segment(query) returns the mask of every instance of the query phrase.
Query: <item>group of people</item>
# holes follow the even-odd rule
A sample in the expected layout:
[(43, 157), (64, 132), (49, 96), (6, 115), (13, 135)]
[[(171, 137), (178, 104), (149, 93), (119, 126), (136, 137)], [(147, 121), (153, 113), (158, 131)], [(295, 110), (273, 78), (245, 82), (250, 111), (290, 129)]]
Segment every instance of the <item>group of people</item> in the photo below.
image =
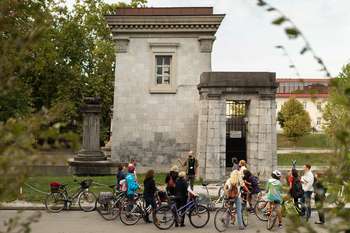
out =
[(321, 180), (322, 174), (318, 172), (314, 175), (311, 170), (311, 164), (304, 164), (304, 174), (300, 177), (294, 165), (288, 177), (289, 190), (290, 196), (294, 199), (294, 203), (297, 204), (300, 198), (300, 201), (305, 204), (305, 210), (303, 210), (303, 214), (305, 215), (307, 222), (311, 216), (311, 199), (313, 192), (314, 194), (315, 201), (317, 212), (318, 212), (319, 220), (314, 223), (319, 224), (325, 224), (325, 217), (323, 209), (327, 189), (326, 189)]
[[(240, 230), (245, 229), (242, 217), (242, 202), (246, 203), (249, 211), (254, 212), (253, 203), (260, 192), (258, 177), (253, 175), (248, 169), (246, 161), (233, 158), (233, 169), (224, 186), (224, 191), (226, 198), (230, 199), (232, 204), (236, 205), (237, 220)], [(322, 210), (325, 197), (326, 190), (319, 179), (320, 175), (318, 172), (315, 177), (311, 171), (311, 166), (307, 163), (304, 167), (304, 174), (300, 177), (294, 165), (287, 178), (289, 186), (289, 192), (296, 205), (300, 199), (305, 204), (304, 215), (308, 221), (311, 215), (311, 195), (315, 191), (315, 200), (319, 215), (319, 219), (318, 224), (322, 224), (326, 221)], [(179, 161), (181, 166), (185, 167), (186, 171), (180, 171), (179, 167), (175, 165), (171, 167), (170, 171), (165, 178), (165, 183), (166, 191), (169, 196), (174, 196), (177, 208), (180, 208), (187, 203), (189, 196), (196, 195), (193, 191), (194, 180), (197, 174), (198, 162), (194, 156), (192, 151), (189, 151), (187, 160), (183, 162)], [(118, 168), (117, 179), (117, 190), (126, 191), (130, 205), (134, 200), (135, 194), (140, 187), (137, 177), (136, 170), (136, 161), (132, 160), (127, 167), (127, 173), (125, 173), (123, 165)], [(269, 212), (274, 204), (276, 207), (279, 227), (282, 227), (282, 217), (280, 205), (282, 202), (282, 186), (281, 179), (282, 175), (280, 171), (274, 170), (266, 185), (267, 200), (269, 204), (268, 208)], [(155, 173), (151, 168), (146, 174), (143, 183), (143, 192), (146, 206), (151, 206), (154, 212), (156, 207), (155, 195), (157, 191), (156, 183), (154, 179)], [(175, 226), (184, 227), (184, 215), (180, 219), (176, 219)], [(145, 216), (145, 221), (150, 224), (149, 216)]]

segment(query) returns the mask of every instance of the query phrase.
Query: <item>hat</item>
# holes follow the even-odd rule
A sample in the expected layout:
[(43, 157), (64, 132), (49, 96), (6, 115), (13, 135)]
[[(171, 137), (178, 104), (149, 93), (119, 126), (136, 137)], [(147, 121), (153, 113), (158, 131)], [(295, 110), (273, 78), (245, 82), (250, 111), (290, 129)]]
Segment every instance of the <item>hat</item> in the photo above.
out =
[(177, 165), (175, 165), (171, 167), (170, 171), (177, 172), (179, 172), (179, 169)]
[(186, 172), (185, 171), (181, 171), (179, 174), (179, 177), (185, 177), (186, 176)]

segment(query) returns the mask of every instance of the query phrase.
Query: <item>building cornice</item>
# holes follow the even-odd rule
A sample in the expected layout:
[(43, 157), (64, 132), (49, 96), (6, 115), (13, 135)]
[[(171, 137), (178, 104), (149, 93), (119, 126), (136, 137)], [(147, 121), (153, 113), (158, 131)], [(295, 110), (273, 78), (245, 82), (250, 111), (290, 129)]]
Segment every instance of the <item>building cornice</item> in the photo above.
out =
[(196, 16), (129, 16), (107, 15), (106, 18), (108, 24), (113, 34), (124, 33), (150, 33), (169, 32), (182, 33), (205, 32), (215, 34), (219, 27), (224, 15)]

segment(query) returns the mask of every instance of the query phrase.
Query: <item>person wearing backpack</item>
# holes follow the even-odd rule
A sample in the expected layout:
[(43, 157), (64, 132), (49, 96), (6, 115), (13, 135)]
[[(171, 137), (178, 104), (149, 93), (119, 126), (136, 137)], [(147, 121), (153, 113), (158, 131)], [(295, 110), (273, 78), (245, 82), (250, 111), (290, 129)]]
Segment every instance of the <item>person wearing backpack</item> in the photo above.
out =
[(235, 205), (236, 206), (237, 220), (239, 227), (240, 231), (245, 229), (243, 224), (242, 213), (242, 206), (240, 190), (243, 185), (243, 181), (241, 178), (239, 170), (235, 170), (231, 172), (230, 177), (226, 182), (224, 186), (224, 191), (226, 198), (230, 199)]
[(297, 170), (293, 168), (289, 177), (288, 178), (289, 188), (289, 192), (294, 201), (294, 204), (297, 205), (299, 198), (302, 198), (303, 196), (303, 191), (301, 182)]
[(311, 171), (311, 165), (307, 164), (305, 164), (304, 167), (304, 174), (301, 178), (302, 188), (304, 192), (304, 194), (302, 198), (302, 202), (306, 205), (306, 221), (308, 221), (311, 216), (311, 196), (313, 192), (314, 176), (312, 172)]
[(167, 194), (171, 196), (175, 196), (175, 191), (176, 181), (178, 177), (179, 168), (175, 165), (173, 165), (169, 173), (167, 175), (165, 179), (166, 188)]
[(136, 180), (135, 175), (135, 166), (134, 168), (133, 164), (129, 164), (128, 167), (128, 174), (126, 175), (127, 191), (127, 196), (129, 204), (128, 206), (129, 210), (133, 208), (132, 207), (134, 203), (134, 199), (136, 191), (138, 190), (140, 186), (139, 185)]

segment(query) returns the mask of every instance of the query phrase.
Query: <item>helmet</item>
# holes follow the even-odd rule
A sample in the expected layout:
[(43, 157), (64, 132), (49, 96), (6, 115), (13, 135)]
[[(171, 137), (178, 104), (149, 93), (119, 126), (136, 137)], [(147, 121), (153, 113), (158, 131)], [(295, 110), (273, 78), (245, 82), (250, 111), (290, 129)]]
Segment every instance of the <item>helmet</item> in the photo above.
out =
[(280, 178), (282, 174), (281, 173), (279, 170), (275, 170), (271, 173), (273, 174), (279, 178)]
[(135, 166), (133, 164), (129, 164), (128, 167), (128, 171), (129, 173), (133, 173), (135, 170)]

